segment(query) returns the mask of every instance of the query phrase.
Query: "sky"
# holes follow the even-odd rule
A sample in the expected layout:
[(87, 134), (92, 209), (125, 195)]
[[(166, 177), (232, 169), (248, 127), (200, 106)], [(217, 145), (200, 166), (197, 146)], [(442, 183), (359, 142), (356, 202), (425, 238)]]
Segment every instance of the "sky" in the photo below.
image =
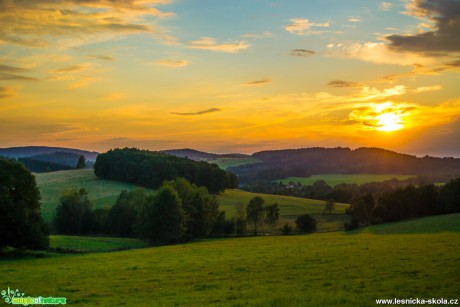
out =
[(68, 147), (100, 151), (118, 147), (138, 147), (152, 150), (186, 148), (222, 153), (236, 152), (247, 153), (270, 149), (314, 147), (380, 147), (410, 154), (460, 157), (460, 0), (395, 0), (391, 1), (337, 0), (241, 0), (227, 1), (203, 0), (0, 0), (0, 147), (39, 145)]

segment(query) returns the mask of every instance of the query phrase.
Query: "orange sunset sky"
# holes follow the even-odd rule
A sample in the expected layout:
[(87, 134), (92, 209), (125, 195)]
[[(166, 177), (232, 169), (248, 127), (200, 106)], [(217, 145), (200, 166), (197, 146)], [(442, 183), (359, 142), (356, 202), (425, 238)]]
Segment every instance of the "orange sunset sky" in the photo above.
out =
[(227, 1), (205, 0), (16, 0), (0, 0), (0, 147), (36, 145), (61, 146), (101, 151), (116, 147), (132, 146), (156, 150), (188, 147), (204, 151), (253, 153), (258, 150), (318, 146), (332, 147), (341, 146), (353, 147), (375, 146), (418, 155), (460, 156), (460, 0), (367, 1), (344, 0), (243, 0)]

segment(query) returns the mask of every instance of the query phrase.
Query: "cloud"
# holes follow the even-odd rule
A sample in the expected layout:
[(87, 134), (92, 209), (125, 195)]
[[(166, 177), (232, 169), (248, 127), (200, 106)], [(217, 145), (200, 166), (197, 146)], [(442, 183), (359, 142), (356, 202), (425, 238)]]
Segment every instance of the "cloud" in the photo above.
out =
[(390, 43), (390, 48), (396, 51), (406, 51), (429, 54), (444, 53), (456, 53), (460, 52), (460, 40), (458, 36), (460, 32), (460, 5), (458, 0), (412, 0), (406, 7), (408, 10), (407, 14), (421, 19), (433, 23), (434, 30), (410, 35), (390, 35), (385, 37)]
[(292, 23), (284, 27), (286, 31), (296, 35), (300, 35), (319, 34), (323, 32), (324, 31), (313, 30), (310, 28), (315, 27), (329, 27), (330, 23), (329, 22), (321, 23), (313, 23), (311, 22), (307, 19), (298, 18), (294, 18), (289, 20), (292, 22)]
[(0, 99), (5, 98), (11, 97), (15, 94), (14, 93), (11, 88), (5, 87), (0, 87)]
[(73, 73), (80, 72), (86, 70), (92, 66), (91, 64), (87, 63), (85, 64), (81, 64), (73, 65), (51, 71), (51, 72), (60, 74), (61, 73)]
[(240, 37), (245, 38), (252, 38), (257, 39), (261, 38), (272, 37), (273, 35), (274, 34), (268, 31), (266, 31), (260, 34), (257, 34), (249, 33), (241, 35)]
[(188, 65), (188, 61), (184, 60), (159, 60), (155, 62), (155, 64), (170, 67), (183, 67)]
[(27, 69), (22, 68), (8, 65), (2, 65), (4, 64), (0, 65), (0, 80), (15, 80), (32, 81), (36, 81), (39, 79), (35, 78), (17, 74), (18, 73), (26, 73), (30, 71)]
[(217, 112), (222, 111), (221, 109), (217, 108), (211, 108), (209, 109), (197, 112), (193, 112), (189, 113), (185, 112), (173, 112), (170, 114), (173, 114), (183, 116), (191, 116), (200, 115)]
[(89, 57), (101, 60), (108, 61), (113, 61), (116, 59), (112, 57), (111, 56), (101, 55), (89, 55)]
[(230, 53), (236, 53), (242, 50), (246, 49), (251, 46), (244, 41), (225, 43), (219, 44), (214, 38), (210, 37), (203, 37), (198, 40), (189, 42), (187, 45), (188, 48), (208, 50), (212, 51)]
[(244, 85), (253, 86), (263, 85), (267, 83), (269, 83), (273, 80), (269, 79), (264, 79), (260, 80), (257, 80), (245, 83)]
[(329, 82), (328, 83), (327, 85), (331, 87), (341, 88), (350, 87), (361, 87), (364, 85), (361, 83), (352, 82), (341, 80), (333, 80)]
[(414, 92), (417, 93), (433, 91), (441, 90), (442, 88), (442, 86), (440, 85), (435, 85), (433, 86), (428, 86), (420, 87), (416, 88)]
[(348, 18), (348, 21), (351, 22), (359, 22), (363, 21), (359, 18), (355, 17), (352, 17)]
[(387, 2), (382, 2), (380, 5), (380, 7), (381, 9), (386, 11), (391, 9), (391, 8), (393, 5), (393, 3)]
[(167, 3), (164, 1), (150, 0), (133, 0), (119, 1), (97, 0), (68, 0), (64, 1), (48, 0), (24, 0), (20, 1), (0, 1), (0, 43), (19, 45), (29, 47), (45, 47), (51, 45), (69, 45), (73, 46), (90, 42), (109, 39), (121, 34), (147, 32), (162, 38), (162, 35), (158, 29), (152, 27), (147, 21), (147, 17), (163, 17), (172, 15), (164, 12), (152, 6)]
[(315, 51), (304, 49), (293, 49), (295, 50), (291, 50), (290, 55), (292, 56), (309, 57), (315, 55), (316, 53)]
[(118, 100), (122, 99), (126, 97), (126, 94), (122, 92), (111, 92), (113, 93), (109, 93), (102, 98), (105, 100), (111, 101)]
[(344, 44), (341, 43), (337, 44), (330, 44), (327, 46), (331, 51), (330, 55), (356, 58), (365, 61), (382, 64), (392, 64), (406, 66), (412, 66), (416, 64), (420, 64), (424, 65), (433, 63), (433, 59), (416, 53), (408, 52), (401, 53), (389, 48), (387, 44), (381, 43), (368, 42), (361, 44), (362, 43)]

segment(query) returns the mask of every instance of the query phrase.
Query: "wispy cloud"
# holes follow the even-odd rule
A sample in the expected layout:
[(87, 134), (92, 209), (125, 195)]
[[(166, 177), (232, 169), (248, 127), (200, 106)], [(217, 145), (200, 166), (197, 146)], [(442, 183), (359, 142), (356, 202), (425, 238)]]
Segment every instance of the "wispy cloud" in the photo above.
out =
[(348, 21), (351, 22), (361, 22), (362, 20), (361, 18), (355, 17), (352, 17), (348, 18)]
[(251, 46), (244, 41), (229, 42), (223, 43), (218, 43), (215, 38), (209, 37), (202, 37), (201, 39), (189, 42), (187, 45), (188, 48), (208, 50), (212, 51), (230, 53), (236, 53)]
[(266, 84), (271, 82), (273, 80), (269, 79), (263, 79), (261, 80), (257, 80), (245, 83), (244, 84), (244, 85), (251, 86), (257, 86)]
[(12, 89), (8, 87), (0, 87), (0, 99), (2, 98), (6, 98), (11, 97), (15, 94), (14, 93)]
[(8, 65), (2, 65), (4, 64), (0, 65), (0, 80), (12, 80), (33, 81), (38, 81), (38, 79), (33, 77), (25, 76), (22, 74), (29, 72), (29, 70), (24, 68), (17, 67)]
[(93, 65), (89, 63), (84, 63), (86, 64), (78, 64), (65, 67), (58, 69), (52, 70), (51, 72), (60, 74), (61, 73), (74, 73), (83, 71), (88, 69)]
[(291, 23), (291, 24), (284, 26), (285, 30), (293, 34), (298, 35), (320, 34), (324, 31), (314, 30), (313, 31), (312, 27), (328, 27), (330, 26), (330, 22), (319, 23), (315, 23), (311, 22), (307, 19), (297, 18), (292, 18), (294, 19), (290, 19)]
[(380, 5), (380, 7), (381, 9), (386, 11), (391, 9), (391, 8), (393, 5), (393, 3), (387, 2), (382, 2)]
[(268, 31), (266, 31), (260, 34), (249, 33), (241, 35), (240, 37), (243, 38), (250, 38), (257, 39), (271, 37), (273, 36), (273, 33)]
[(327, 85), (331, 87), (341, 88), (350, 87), (363, 87), (363, 84), (361, 83), (352, 82), (348, 81), (340, 80), (333, 80), (329, 82), (328, 83)]
[(292, 56), (309, 57), (315, 55), (316, 53), (315, 51), (304, 49), (293, 49), (295, 50), (291, 50), (290, 55)]
[(145, 20), (145, 16), (165, 17), (173, 15), (162, 11), (152, 6), (166, 3), (165, 1), (151, 0), (134, 0), (118, 1), (96, 0), (91, 1), (69, 0), (65, 1), (45, 0), (25, 0), (21, 1), (0, 1), (0, 43), (19, 45), (30, 47), (44, 47), (57, 44), (56, 38), (66, 39), (68, 43), (75, 46), (82, 43), (114, 37), (118, 34), (125, 34), (143, 32), (147, 32), (160, 37), (160, 31), (152, 26)]
[(184, 60), (171, 60), (165, 59), (167, 60), (159, 60), (154, 62), (155, 64), (163, 66), (172, 67), (183, 67), (188, 65), (189, 63), (188, 61)]
[(102, 55), (89, 55), (89, 57), (101, 60), (108, 61), (115, 61), (115, 58), (111, 57), (112, 56)]
[(211, 113), (222, 111), (221, 109), (217, 108), (211, 108), (202, 111), (194, 112), (174, 112), (170, 113), (173, 114), (183, 116), (191, 116), (202, 115), (206, 114)]

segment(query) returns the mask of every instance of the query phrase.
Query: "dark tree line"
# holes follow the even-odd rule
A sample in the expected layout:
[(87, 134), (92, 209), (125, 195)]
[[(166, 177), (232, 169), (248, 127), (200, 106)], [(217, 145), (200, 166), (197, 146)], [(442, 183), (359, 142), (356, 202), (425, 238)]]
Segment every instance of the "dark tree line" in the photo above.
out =
[(460, 212), (460, 178), (451, 181), (440, 187), (430, 184), (417, 187), (412, 185), (385, 192), (378, 197), (370, 193), (363, 195), (352, 200), (350, 206), (346, 211), (353, 219), (345, 225), (347, 229), (353, 229), (360, 226), (365, 226), (374, 224), (399, 221), (405, 219), (433, 215), (446, 214)]
[(216, 165), (203, 162), (199, 162), (162, 153), (132, 148), (125, 148), (123, 149), (114, 149), (102, 154), (98, 155), (94, 168), (96, 176), (106, 179), (115, 180), (133, 183), (149, 188), (156, 189), (160, 187), (163, 181), (181, 177), (186, 179), (197, 186), (204, 186), (212, 193), (218, 193), (222, 192), (227, 188), (236, 188), (238, 184), (236, 176), (232, 173), (222, 170)]

